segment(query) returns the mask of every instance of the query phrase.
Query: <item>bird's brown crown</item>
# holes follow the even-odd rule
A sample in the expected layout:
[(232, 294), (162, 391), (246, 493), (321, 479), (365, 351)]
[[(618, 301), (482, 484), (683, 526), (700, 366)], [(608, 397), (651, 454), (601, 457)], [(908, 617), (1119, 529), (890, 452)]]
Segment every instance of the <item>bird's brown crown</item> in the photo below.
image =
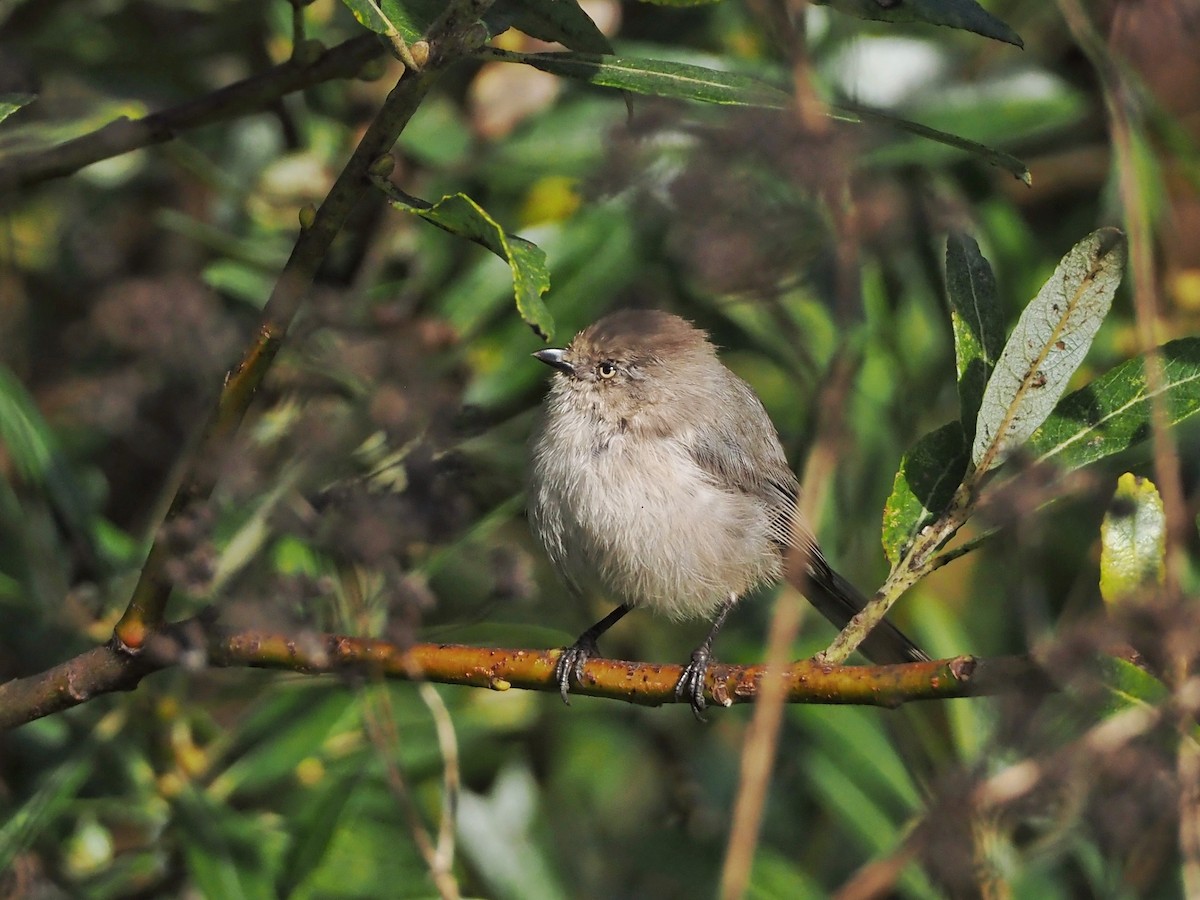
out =
[(646, 361), (657, 359), (670, 359), (701, 350), (713, 351), (706, 333), (681, 317), (661, 310), (629, 309), (611, 313), (579, 332), (571, 343), (571, 353), (577, 359), (588, 357), (611, 357), (615, 359)]

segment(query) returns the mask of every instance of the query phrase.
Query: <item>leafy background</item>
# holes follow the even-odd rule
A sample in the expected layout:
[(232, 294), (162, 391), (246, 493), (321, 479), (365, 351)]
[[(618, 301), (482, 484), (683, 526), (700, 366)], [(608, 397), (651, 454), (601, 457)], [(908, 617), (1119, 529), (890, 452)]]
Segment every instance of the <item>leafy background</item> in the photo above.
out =
[[(1055, 5), (999, 0), (984, 5), (1021, 35), (1026, 49), (929, 24), (869, 23), (824, 6), (803, 9), (811, 86), (835, 102), (875, 107), (1019, 156), (1032, 172), (1032, 187), (980, 156), (871, 121), (804, 128), (786, 113), (623, 94), (492, 58), (456, 66), (437, 84), (400, 140), (390, 182), (428, 204), (461, 192), (546, 254), (555, 340), (619, 305), (652, 305), (680, 311), (711, 331), (726, 361), (762, 395), (798, 471), (821, 442), (837, 450), (836, 471), (819, 485), (818, 534), (840, 569), (865, 589), (884, 580), (880, 516), (903, 452), (958, 414), (953, 333), (943, 281), (946, 231), (972, 233), (995, 272), (1007, 329), (1073, 243), (1102, 224), (1121, 224), (1103, 96), (1092, 68)], [(421, 840), (454, 852), (452, 889), (488, 897), (673, 897), (711, 895), (720, 877), (750, 708), (715, 712), (700, 726), (685, 707), (646, 709), (579, 697), (567, 709), (552, 695), (184, 667), (0, 737), (0, 886), (14, 895), (418, 897), (453, 891), (433, 876)], [(563, 646), (600, 613), (568, 599), (531, 543), (521, 509), (524, 444), (547, 374), (528, 354), (544, 345), (513, 309), (513, 274), (493, 255), (377, 198), (357, 207), (221, 470), (213, 499), (169, 526), (174, 617), (214, 602), (228, 624), (524, 647)], [(292, 246), (300, 207), (318, 203), (400, 71), (394, 62), (361, 79), (334, 82), (3, 198), (0, 293), (0, 679), (37, 672), (109, 637), (174, 486), (172, 479)], [(825, 897), (867, 863), (893, 858), (918, 815), (939, 822), (919, 861), (898, 862), (897, 895), (920, 897), (994, 888), (1022, 897), (1181, 895), (1176, 762), (1155, 739), (1131, 743), (1082, 774), (1071, 766), (1006, 816), (967, 818), (964, 808), (979, 780), (1020, 758), (1050, 761), (1094, 719), (1100, 699), (1085, 691), (1035, 709), (1027, 698), (959, 701), (894, 710), (788, 707), (748, 894), (755, 897)], [(113, 119), (176, 106), (286, 59), (293, 46), (293, 9), (285, 3), (107, 2), (0, 5), (0, 95), (37, 98), (0, 124), (0, 155), (58, 143)], [(1017, 653), (1052, 643), (1068, 669), (1098, 647), (1100, 521), (1122, 471), (1153, 474), (1145, 446), (1088, 470), (1054, 506), (1035, 488), (1005, 493), (967, 531), (1004, 526), (983, 548), (928, 577), (899, 604), (898, 617), (933, 655)], [(1194, 4), (1178, 0), (1094, 4), (1097, 24), (1152, 97), (1140, 162), (1160, 229), (1161, 341), (1198, 332), (1195, 116)], [(771, 5), (733, 2), (674, 8), (608, 1), (585, 5), (619, 55), (709, 65), (789, 87), (788, 44)], [(635, 614), (607, 635), (604, 651), (618, 658), (681, 661), (704, 629)], [(1073, 387), (1133, 356), (1138, 346), (1128, 287), (1120, 293)], [(723, 661), (758, 661), (772, 605), (767, 595), (742, 605), (717, 648)], [(307, 37), (331, 46), (363, 32), (345, 5), (320, 0), (302, 9)], [(1191, 521), (1200, 471), (1196, 424), (1175, 431)], [(850, 360), (849, 390), (836, 410), (818, 406), (834, 360)], [(815, 653), (833, 634), (810, 615), (793, 655)], [(858, 285), (839, 285), (838, 259), (850, 235)], [(511, 53), (545, 49), (510, 30), (492, 42)], [(446, 816), (446, 779), (458, 796), (454, 825)]]

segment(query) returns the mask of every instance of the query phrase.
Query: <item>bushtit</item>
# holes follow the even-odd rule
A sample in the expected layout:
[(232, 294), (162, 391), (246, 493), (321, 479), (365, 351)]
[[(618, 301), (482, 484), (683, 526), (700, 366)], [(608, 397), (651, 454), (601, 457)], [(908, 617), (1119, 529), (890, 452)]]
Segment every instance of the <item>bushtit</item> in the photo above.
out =
[[(580, 682), (587, 658), (598, 655), (597, 638), (635, 607), (644, 606), (676, 619), (705, 618), (713, 621), (709, 634), (693, 653), (674, 691), (700, 717), (713, 640), (737, 600), (758, 586), (781, 578), (785, 549), (794, 547), (806, 570), (795, 581), (822, 614), (840, 628), (865, 604), (865, 598), (829, 566), (811, 535), (797, 519), (798, 482), (788, 465), (772, 422), (752, 389), (722, 364), (704, 332), (678, 316), (655, 310), (628, 310), (610, 314), (577, 334), (566, 349), (545, 349), (533, 355), (556, 370), (532, 446), (529, 511), (532, 527), (558, 573), (574, 593), (597, 587), (621, 605), (582, 634), (559, 658), (555, 673), (565, 702), (572, 680)], [(911, 662), (929, 658), (890, 623), (884, 622), (862, 643), (863, 652), (877, 663)]]

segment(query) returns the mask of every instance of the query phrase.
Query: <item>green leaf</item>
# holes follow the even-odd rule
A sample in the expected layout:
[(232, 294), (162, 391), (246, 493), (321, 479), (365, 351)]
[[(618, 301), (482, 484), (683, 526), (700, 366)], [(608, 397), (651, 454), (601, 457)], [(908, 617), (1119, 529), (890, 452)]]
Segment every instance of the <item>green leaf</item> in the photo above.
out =
[[(487, 46), (479, 52), (485, 58), (527, 64), (544, 71), (601, 86), (616, 88), (639, 94), (719, 104), (781, 109), (790, 105), (791, 97), (785, 92), (751, 76), (686, 63), (646, 58), (633, 58), (581, 53), (521, 53)], [(836, 117), (852, 121), (875, 121), (965, 151), (1007, 171), (1026, 183), (1030, 183), (1030, 174), (1024, 163), (1012, 155), (965, 138), (857, 105), (835, 106)]]
[(474, 148), (475, 138), (463, 112), (452, 99), (444, 95), (436, 94), (424, 99), (397, 141), (397, 146), (403, 150), (406, 156), (431, 169), (460, 171), (473, 163), (476, 157)]
[(973, 441), (975, 424), (985, 388), (1004, 346), (1003, 324), (998, 303), (995, 276), (974, 239), (962, 233), (951, 233), (947, 238), (946, 261), (946, 279), (954, 335), (961, 420), (967, 443)]
[[(571, 334), (603, 315), (611, 298), (635, 285), (644, 247), (639, 246), (626, 203), (593, 206), (580, 211), (566, 227), (549, 227), (542, 232), (545, 249), (555, 261), (554, 302), (561, 329)], [(544, 365), (529, 365), (531, 348), (523, 325), (515, 321), (500, 328), (478, 329), (494, 317), (497, 301), (493, 285), (479, 280), (478, 266), (450, 284), (439, 299), (439, 309), (462, 333), (481, 333), (478, 354), (484, 361), (464, 393), (464, 403), (483, 408), (503, 408), (529, 392), (544, 389), (547, 376)]]
[(1126, 659), (1110, 656), (1104, 656), (1099, 661), (1101, 672), (1101, 678), (1111, 698), (1104, 711), (1111, 715), (1134, 706), (1158, 706), (1170, 699), (1170, 692), (1164, 684), (1150, 673)]
[[(923, 91), (907, 98), (902, 107), (888, 108), (887, 112), (918, 122), (925, 127), (967, 136), (981, 144), (1013, 152), (1012, 148), (1036, 145), (1081, 124), (1090, 114), (1092, 103), (1084, 91), (1044, 71), (1031, 78), (1028, 70), (1009, 70), (966, 83), (959, 82)], [(952, 147), (921, 139), (874, 146), (867, 151), (866, 158), (870, 163), (899, 167), (916, 164), (930, 166), (953, 163), (957, 154), (944, 153)]]
[(915, 534), (945, 509), (963, 478), (967, 465), (967, 444), (960, 422), (950, 422), (922, 437), (905, 455), (895, 478), (892, 492), (884, 507), (882, 541), (886, 557), (893, 567), (897, 564)]
[(750, 900), (768, 900), (772, 898), (788, 897), (794, 900), (819, 900), (828, 896), (827, 890), (820, 886), (816, 879), (806, 874), (789, 855), (772, 851), (769, 847), (759, 847), (755, 852), (750, 879), (745, 896)]
[[(812, 785), (814, 798), (827, 813), (830, 833), (840, 832), (855, 849), (855, 859), (888, 852), (905, 830), (904, 822), (921, 803), (920, 792), (878, 718), (861, 708), (839, 710), (839, 715), (822, 719), (818, 707), (800, 705), (787, 708), (788, 717), (802, 730), (806, 752), (804, 766), (806, 782)], [(909, 865), (900, 876), (898, 893), (904, 897), (925, 898), (938, 897), (918, 867)]]
[(230, 296), (251, 307), (260, 308), (265, 298), (269, 296), (274, 279), (266, 274), (258, 267), (237, 259), (216, 259), (203, 268), (201, 276), (204, 283), (214, 290)]
[(178, 826), (176, 836), (187, 873), (195, 883), (200, 896), (250, 900), (275, 897), (271, 865), (281, 837), (277, 820), (238, 811), (189, 786), (174, 800)]
[(885, 8), (878, 0), (814, 0), (821, 5), (827, 5), (849, 15), (869, 20), (895, 22), (922, 22), (965, 30), (1020, 47), (1024, 46), (1022, 39), (1013, 29), (972, 0), (901, 0)]
[(361, 773), (356, 771), (340, 777), (328, 776), (315, 791), (316, 795), (303, 812), (292, 816), (290, 832), (293, 839), (282, 867), (277, 896), (288, 897), (313, 873), (325, 863), (347, 806), (360, 779)]
[(92, 772), (93, 765), (90, 759), (79, 755), (66, 760), (41, 777), (41, 782), (25, 801), (15, 808), (6, 804), (4, 820), (0, 824), (0, 872), (9, 872), (13, 860), (31, 846), (38, 836), (49, 833), (53, 822), (59, 817), (65, 815), (69, 807), (77, 801), (80, 788)]
[(344, 694), (318, 686), (307, 686), (280, 690), (278, 694), (260, 700), (256, 716), (243, 723), (237, 739), (235, 751), (245, 748), (244, 752), (227, 761), (225, 769), (213, 779), (207, 794), (217, 800), (225, 800), (242, 792), (265, 792), (292, 778), (296, 767), (304, 760), (319, 753), (324, 742), (333, 734), (354, 722), (354, 712)]
[(0, 439), (7, 449), (20, 475), (27, 480), (40, 483), (51, 466), (56, 450), (56, 441), (32, 399), (21, 383), (9, 369), (0, 366)]
[(1018, 158), (1003, 151), (966, 138), (867, 107), (856, 104), (839, 104), (832, 107), (839, 117), (851, 121), (871, 121), (890, 126), (923, 138), (964, 151), (1008, 172), (1027, 185), (1032, 184), (1032, 177), (1026, 165)]
[(904, 762), (891, 741), (885, 725), (865, 708), (844, 711), (842, 715), (821, 717), (822, 709), (797, 706), (789, 709), (788, 716), (796, 721), (806, 734), (805, 747), (815, 755), (823, 755), (835, 761), (839, 769), (854, 773), (854, 782), (876, 802), (890, 808), (907, 811), (919, 809), (922, 802), (921, 789), (913, 779), (913, 771)]
[(445, 8), (445, 0), (358, 0), (342, 0), (360, 24), (378, 34), (399, 34), (406, 42), (411, 43), (421, 39), (430, 25)]
[(985, 390), (974, 436), (972, 461), (982, 474), (1002, 462), (1009, 453), (1021, 446), (1050, 415), (1073, 373), (1082, 361), (1110, 307), (1124, 268), (1124, 237), (1117, 229), (1105, 228), (1092, 233), (1069, 252), (1023, 312), (1000, 357)]
[[(397, 29), (406, 42), (410, 44), (424, 37), (430, 26), (445, 10), (447, 4), (446, 0), (383, 0), (380, 4), (383, 12)], [(361, 3), (365, 0), (354, 0)]]
[[(437, 896), (431, 889), (428, 880), (428, 869), (418, 853), (407, 829), (397, 831), (397, 802), (383, 777), (371, 776), (362, 779), (348, 791), (347, 804), (320, 862), (291, 893), (276, 892), (276, 897), (288, 897), (297, 900), (320, 900), (381, 897), (418, 898)], [(366, 775), (377, 767), (375, 759), (358, 754), (347, 761), (357, 760)], [(298, 836), (304, 820), (289, 828), (290, 833)], [(481, 896), (481, 891), (475, 890), (466, 896)]]
[(486, 795), (463, 790), (460, 796), (459, 814), (457, 822), (459, 845), (492, 896), (555, 898), (572, 896), (573, 892), (562, 885), (540, 846), (534, 839), (537, 816), (538, 786), (530, 772), (521, 764), (513, 764), (498, 772)]
[(378, 178), (375, 185), (384, 193), (395, 208), (414, 214), (444, 230), (482, 245), (507, 262), (510, 266), (517, 309), (525, 322), (543, 339), (549, 340), (553, 332), (553, 320), (541, 297), (549, 289), (550, 281), (544, 252), (531, 242), (509, 234), (475, 201), (461, 193), (445, 196), (434, 205), (405, 195), (388, 182)]
[[(1062, 400), (1050, 416), (1029, 440), (1029, 448), (1038, 462), (1053, 461), (1069, 471), (1127, 449), (1150, 436), (1153, 397), (1147, 384), (1144, 357), (1138, 357), (1115, 368)], [(1162, 370), (1159, 395), (1164, 408), (1166, 425), (1174, 425), (1200, 411), (1200, 338), (1192, 337), (1170, 342), (1157, 349)]]
[(360, 25), (376, 33), (383, 34), (395, 33), (398, 29), (382, 11), (379, 5), (371, 0), (343, 0)]
[(513, 0), (507, 14), (512, 26), (532, 37), (549, 42), (558, 42), (575, 51), (599, 54), (611, 54), (613, 50), (610, 42), (584, 10), (573, 0)]
[(546, 72), (587, 82), (594, 85), (616, 88), (639, 94), (719, 104), (783, 109), (792, 102), (787, 93), (749, 76), (687, 64), (646, 58), (625, 58), (616, 56), (568, 52), (556, 53), (521, 53), (489, 47), (480, 52), (487, 58), (527, 64)]
[(0, 122), (2, 122), (7, 118), (18, 110), (31, 103), (36, 99), (36, 95), (28, 93), (0, 93)]
[(4, 445), (18, 473), (29, 484), (42, 488), (58, 513), (71, 528), (74, 536), (91, 544), (94, 516), (88, 497), (63, 456), (57, 439), (42, 416), (33, 399), (13, 373), (0, 365), (0, 444)]
[(1100, 591), (1105, 602), (1111, 605), (1139, 596), (1146, 587), (1161, 583), (1165, 570), (1166, 526), (1162, 500), (1153, 482), (1126, 472), (1119, 478), (1117, 488), (1101, 526)]

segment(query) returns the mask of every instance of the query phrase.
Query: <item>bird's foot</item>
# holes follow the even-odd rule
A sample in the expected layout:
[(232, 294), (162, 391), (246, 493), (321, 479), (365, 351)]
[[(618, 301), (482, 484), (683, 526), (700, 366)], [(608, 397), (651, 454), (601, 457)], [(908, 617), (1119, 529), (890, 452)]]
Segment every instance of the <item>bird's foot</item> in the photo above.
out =
[(563, 649), (555, 665), (554, 676), (559, 686), (561, 696), (565, 704), (569, 705), (569, 693), (572, 681), (577, 685), (582, 683), (585, 664), (589, 658), (600, 655), (595, 638), (584, 635), (570, 646)]
[(697, 720), (706, 721), (703, 712), (707, 705), (704, 694), (707, 673), (710, 661), (710, 651), (704, 646), (692, 652), (691, 661), (685, 667), (681, 676), (675, 687), (675, 696), (677, 700), (687, 700)]

